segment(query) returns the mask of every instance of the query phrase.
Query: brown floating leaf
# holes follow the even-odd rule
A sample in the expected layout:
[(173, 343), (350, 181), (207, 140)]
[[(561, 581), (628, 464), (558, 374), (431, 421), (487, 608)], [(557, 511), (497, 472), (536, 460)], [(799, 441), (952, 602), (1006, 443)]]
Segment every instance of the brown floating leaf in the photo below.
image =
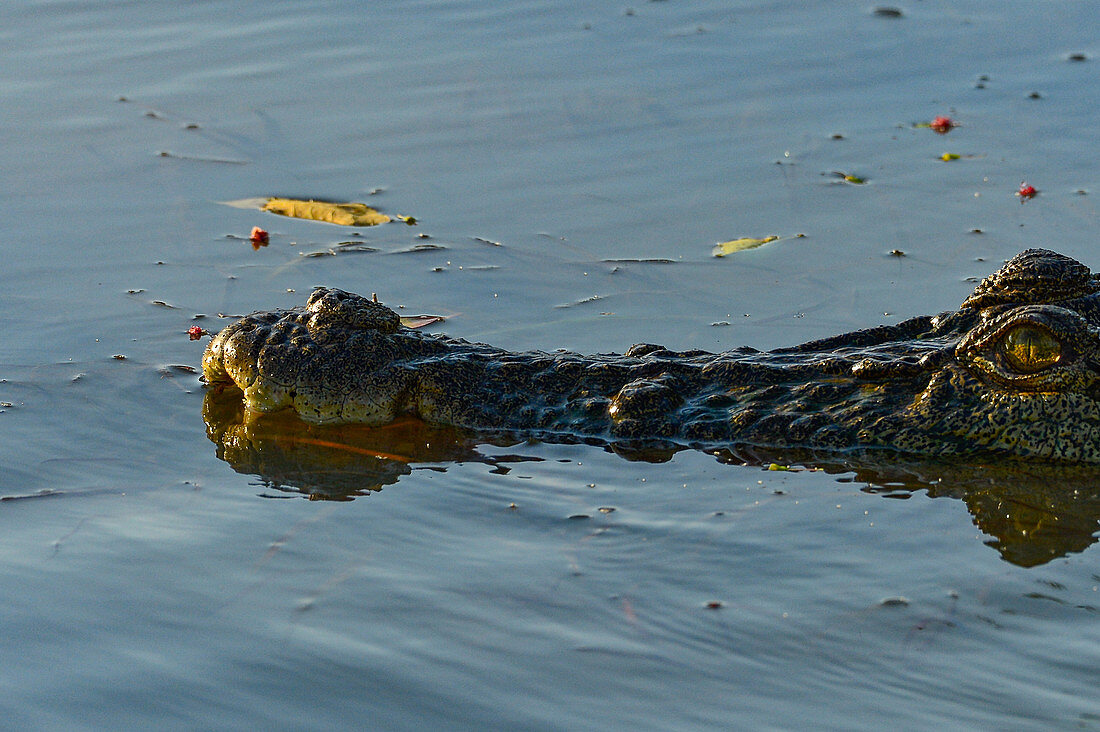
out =
[(362, 203), (355, 202), (339, 203), (281, 198), (271, 198), (263, 205), (263, 210), (290, 217), (330, 223), (347, 226), (373, 226), (391, 221), (390, 217)]

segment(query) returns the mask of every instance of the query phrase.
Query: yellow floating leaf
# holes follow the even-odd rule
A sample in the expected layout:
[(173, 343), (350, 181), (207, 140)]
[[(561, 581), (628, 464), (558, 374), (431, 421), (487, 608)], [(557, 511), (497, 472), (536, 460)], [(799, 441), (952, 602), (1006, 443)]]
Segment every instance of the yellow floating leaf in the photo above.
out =
[(867, 179), (860, 176), (840, 171), (833, 171), (830, 173), (823, 173), (823, 175), (830, 175), (851, 184), (860, 185), (867, 183)]
[(290, 217), (330, 223), (347, 226), (373, 226), (391, 221), (390, 217), (362, 203), (355, 202), (339, 203), (281, 198), (269, 198), (263, 208), (263, 210)]
[(941, 160), (946, 161), (951, 161), (960, 159), (962, 157), (958, 154), (952, 153), (945, 153), (941, 156)]
[(770, 242), (777, 240), (778, 236), (768, 236), (763, 238), (741, 238), (729, 241), (718, 243), (714, 248), (712, 252), (713, 256), (718, 257), (723, 257), (729, 254), (750, 249), (756, 248)]

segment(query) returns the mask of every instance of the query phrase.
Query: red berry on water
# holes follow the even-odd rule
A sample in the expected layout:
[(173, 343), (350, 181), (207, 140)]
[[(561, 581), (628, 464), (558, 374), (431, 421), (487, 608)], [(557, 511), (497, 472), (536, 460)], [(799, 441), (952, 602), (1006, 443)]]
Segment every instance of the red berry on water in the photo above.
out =
[(204, 335), (204, 331), (201, 327), (196, 325), (189, 328), (188, 331), (189, 339), (193, 341), (198, 340)]
[(1021, 182), (1018, 190), (1015, 194), (1022, 199), (1029, 199), (1035, 197), (1038, 191), (1035, 187), (1025, 182)]
[(937, 116), (931, 121), (929, 125), (932, 130), (940, 134), (945, 134), (958, 125), (949, 117), (945, 116)]
[(269, 235), (267, 231), (257, 226), (254, 226), (249, 237), (254, 249), (258, 249), (269, 244)]

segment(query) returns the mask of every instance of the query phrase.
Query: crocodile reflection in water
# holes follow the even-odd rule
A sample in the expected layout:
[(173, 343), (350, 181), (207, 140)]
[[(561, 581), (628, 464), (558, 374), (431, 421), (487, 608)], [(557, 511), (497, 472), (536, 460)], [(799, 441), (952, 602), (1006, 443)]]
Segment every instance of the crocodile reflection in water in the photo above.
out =
[[(1100, 516), (1100, 470), (1094, 467), (1008, 459), (985, 464), (960, 460), (922, 461), (872, 452), (861, 455), (816, 454), (806, 450), (745, 448), (716, 452), (722, 462), (758, 465), (774, 462), (817, 467), (865, 490), (892, 498), (907, 498), (920, 490), (933, 497), (950, 497), (964, 500), (978, 528), (992, 538), (988, 541), (1008, 562), (1031, 567), (1091, 546)], [(492, 472), (508, 472), (511, 463), (541, 460), (524, 454), (521, 446), (498, 435), (493, 444), (508, 451), (481, 452), (487, 437), (447, 427), (431, 426), (411, 417), (377, 429), (358, 425), (315, 426), (304, 422), (288, 409), (271, 415), (245, 412), (240, 395), (233, 387), (207, 390), (203, 407), (209, 438), (216, 444), (218, 456), (242, 474), (258, 476), (267, 487), (288, 494), (298, 493), (314, 500), (349, 500), (398, 482), (416, 469), (443, 469), (446, 465), (465, 462), (485, 463)], [(676, 446), (635, 447), (624, 452), (621, 446), (605, 446), (629, 459), (659, 462), (672, 458)]]
[(500, 465), (500, 472), (506, 471), (504, 464), (521, 459), (510, 457), (490, 457), (479, 452), (472, 437), (453, 427), (429, 425), (415, 418), (405, 418), (381, 427), (368, 427), (356, 424), (320, 426), (306, 424), (290, 410), (267, 414), (246, 411), (243, 407), (240, 392), (232, 386), (208, 390), (204, 397), (203, 413), (208, 437), (217, 447), (217, 456), (241, 473), (259, 476), (266, 486), (279, 491), (303, 493), (313, 500), (347, 500), (379, 490), (410, 474), (416, 466), (429, 463), (479, 462)]

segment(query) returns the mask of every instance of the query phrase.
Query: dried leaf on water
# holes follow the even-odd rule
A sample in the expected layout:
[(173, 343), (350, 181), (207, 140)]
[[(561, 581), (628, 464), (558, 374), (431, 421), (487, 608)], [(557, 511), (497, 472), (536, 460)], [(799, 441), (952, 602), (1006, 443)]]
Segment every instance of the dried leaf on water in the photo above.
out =
[(1022, 203), (1029, 199), (1033, 198), (1038, 194), (1038, 189), (1024, 181), (1023, 180), (1015, 194), (1016, 196), (1020, 197)]
[(211, 157), (184, 155), (162, 150), (157, 153), (158, 157), (197, 162), (238, 165), (246, 165), (250, 162), (245, 160)]
[(258, 250), (259, 248), (268, 246), (270, 242), (269, 232), (255, 225), (251, 230), (249, 238), (254, 250)]
[(934, 118), (930, 121), (925, 121), (917, 122), (912, 124), (913, 128), (922, 129), (920, 128), (930, 129), (939, 134), (946, 134), (960, 125), (950, 117), (941, 115)]
[(369, 253), (381, 251), (379, 248), (367, 245), (361, 242), (340, 242), (335, 245), (335, 250), (339, 253), (350, 252)]
[(833, 171), (832, 175), (848, 183), (858, 185), (864, 185), (867, 181), (865, 178), (852, 174), (841, 171)]
[(263, 210), (289, 217), (330, 223), (346, 226), (373, 226), (391, 221), (390, 217), (362, 203), (354, 202), (340, 203), (282, 198), (268, 198), (262, 208)]
[(716, 257), (723, 257), (733, 253), (756, 248), (773, 241), (777, 240), (779, 237), (773, 235), (762, 238), (755, 238), (745, 237), (716, 244), (711, 254)]
[(572, 307), (598, 301), (603, 299), (603, 296), (596, 294), (567, 303), (555, 305), (554, 307), (559, 309)]
[(390, 253), (396, 254), (417, 253), (421, 253), (444, 250), (448, 248), (444, 245), (427, 243), (429, 244), (417, 244), (405, 248), (394, 250)]
[(666, 258), (609, 258), (600, 260), (605, 263), (611, 263), (615, 264), (622, 263), (642, 263), (665, 264), (673, 264), (677, 263), (677, 260)]
[(939, 159), (945, 162), (949, 162), (962, 159), (973, 159), (985, 157), (985, 154), (967, 154), (945, 153), (939, 157)]
[(199, 371), (194, 367), (189, 365), (170, 364), (157, 368), (157, 372), (161, 377), (170, 378), (180, 375), (198, 375)]
[(949, 117), (941, 115), (934, 118), (928, 125), (933, 131), (939, 134), (945, 134), (959, 125), (954, 120)]
[(403, 326), (411, 329), (415, 329), (424, 327), (445, 321), (447, 319), (443, 316), (435, 315), (417, 315), (415, 316), (401, 316), (400, 321)]
[(329, 256), (333, 256), (350, 253), (371, 253), (380, 252), (379, 248), (370, 246), (360, 242), (340, 242), (330, 248), (305, 252), (298, 252), (301, 257), (311, 258)]

